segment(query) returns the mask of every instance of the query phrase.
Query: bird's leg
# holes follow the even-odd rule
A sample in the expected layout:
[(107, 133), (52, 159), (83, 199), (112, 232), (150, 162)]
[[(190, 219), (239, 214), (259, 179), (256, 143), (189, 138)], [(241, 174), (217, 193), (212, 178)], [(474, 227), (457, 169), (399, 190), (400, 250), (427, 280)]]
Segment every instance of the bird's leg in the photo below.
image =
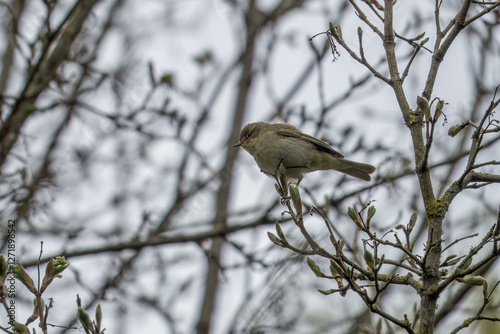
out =
[[(288, 169), (289, 170), (295, 168), (302, 169), (306, 169), (309, 167), (305, 166), (289, 166)], [(296, 186), (298, 187), (303, 178), (303, 175), (302, 174), (298, 174), (301, 175), (297, 178), (297, 182)]]
[(303, 178), (302, 175), (300, 178), (299, 176), (297, 183), (297, 187), (298, 187)]
[[(278, 164), (275, 169), (275, 177), (278, 182), (278, 177), (281, 164), (282, 165), (284, 158), (282, 158)], [(283, 164), (283, 168), (285, 168), (284, 166)], [(285, 170), (286, 172), (286, 169)]]
[(262, 169), (260, 169), (260, 173), (261, 172), (272, 178), (273, 176), (276, 180), (276, 175), (271, 173), (269, 173)]

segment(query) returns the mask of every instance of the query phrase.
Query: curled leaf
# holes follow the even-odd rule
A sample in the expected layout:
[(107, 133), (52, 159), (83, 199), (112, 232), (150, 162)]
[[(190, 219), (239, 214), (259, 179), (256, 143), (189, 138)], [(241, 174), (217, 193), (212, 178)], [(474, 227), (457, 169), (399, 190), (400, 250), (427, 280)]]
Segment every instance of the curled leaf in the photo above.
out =
[(36, 288), (33, 281), (29, 275), (21, 264), (18, 264), (13, 267), (12, 272), (13, 276), (24, 284), (32, 293), (36, 293)]

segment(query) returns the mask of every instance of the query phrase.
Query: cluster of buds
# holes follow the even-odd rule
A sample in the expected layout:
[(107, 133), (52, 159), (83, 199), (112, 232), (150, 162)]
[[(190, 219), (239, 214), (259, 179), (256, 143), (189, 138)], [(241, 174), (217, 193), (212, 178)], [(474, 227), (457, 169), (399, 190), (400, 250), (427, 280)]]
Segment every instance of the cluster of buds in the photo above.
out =
[[(42, 282), (39, 293), (43, 293), (49, 285), (50, 285), (54, 278), (60, 278), (62, 277), (61, 273), (69, 266), (69, 264), (64, 257), (58, 257), (51, 259), (46, 266), (45, 275)], [(38, 290), (35, 286), (34, 282), (21, 264), (17, 264), (12, 268), (12, 273), (16, 279), (17, 279), (27, 287), (30, 292), (34, 293), (38, 293)]]

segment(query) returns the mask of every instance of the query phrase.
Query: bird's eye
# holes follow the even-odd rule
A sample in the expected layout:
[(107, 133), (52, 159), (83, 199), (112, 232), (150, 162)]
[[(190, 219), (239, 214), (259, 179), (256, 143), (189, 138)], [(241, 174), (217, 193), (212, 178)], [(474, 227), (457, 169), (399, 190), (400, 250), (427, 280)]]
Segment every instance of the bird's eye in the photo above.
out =
[(250, 138), (252, 135), (252, 133), (248, 133), (247, 136), (247, 138)]

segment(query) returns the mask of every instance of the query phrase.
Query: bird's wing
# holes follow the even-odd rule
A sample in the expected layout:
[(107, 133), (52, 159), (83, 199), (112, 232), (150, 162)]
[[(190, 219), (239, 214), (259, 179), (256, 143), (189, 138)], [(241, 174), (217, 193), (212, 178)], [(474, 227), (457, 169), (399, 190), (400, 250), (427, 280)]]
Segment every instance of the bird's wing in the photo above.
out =
[(318, 150), (326, 152), (335, 157), (342, 158), (345, 156), (335, 150), (329, 145), (323, 141), (320, 140), (314, 137), (294, 129), (296, 131), (286, 129), (282, 129), (277, 131), (278, 134), (287, 137), (292, 137), (300, 139), (308, 142), (314, 145)]

